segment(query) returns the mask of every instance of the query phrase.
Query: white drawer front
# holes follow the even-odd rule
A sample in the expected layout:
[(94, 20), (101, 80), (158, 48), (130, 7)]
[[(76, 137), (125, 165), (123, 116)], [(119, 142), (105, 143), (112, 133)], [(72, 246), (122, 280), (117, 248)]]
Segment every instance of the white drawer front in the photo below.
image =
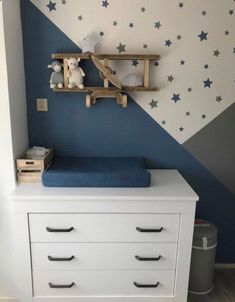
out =
[(31, 242), (177, 242), (178, 238), (179, 219), (179, 215), (175, 214), (30, 214), (29, 217)]
[(176, 259), (177, 244), (173, 243), (65, 243), (32, 243), (31, 245), (33, 270), (112, 270), (119, 269), (123, 270), (130, 269), (175, 269)]
[[(172, 296), (173, 294), (175, 271), (167, 270), (161, 270), (155, 271), (151, 270), (147, 271), (144, 270), (140, 271), (64, 271), (33, 271), (34, 296), (65, 296), (69, 297), (76, 296), (90, 297), (99, 296)], [(149, 284), (155, 286), (159, 283), (157, 287), (151, 288), (139, 288), (134, 285), (134, 281), (141, 285)], [(73, 286), (69, 288), (50, 288), (49, 283), (53, 286)]]

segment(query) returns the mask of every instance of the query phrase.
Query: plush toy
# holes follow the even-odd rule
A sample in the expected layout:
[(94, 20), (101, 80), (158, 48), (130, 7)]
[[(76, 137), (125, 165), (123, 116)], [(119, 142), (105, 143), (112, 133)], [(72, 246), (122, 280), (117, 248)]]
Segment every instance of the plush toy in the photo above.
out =
[(62, 71), (62, 64), (58, 61), (54, 61), (47, 67), (54, 70), (51, 75), (50, 82), (50, 87), (53, 88), (59, 87), (57, 88), (62, 88), (64, 83), (64, 79)]
[(139, 72), (135, 72), (131, 73), (127, 75), (123, 78), (121, 82), (123, 86), (130, 86), (135, 87), (144, 85), (143, 84), (143, 74)]
[(69, 70), (68, 75), (68, 79), (69, 81), (68, 86), (69, 88), (73, 88), (77, 86), (78, 88), (82, 89), (84, 88), (83, 81), (83, 77), (86, 75), (81, 67), (79, 67), (80, 58), (69, 58), (67, 61)]
[(98, 42), (96, 37), (94, 35), (88, 34), (90, 35), (85, 36), (81, 42), (79, 44), (80, 48), (81, 48), (83, 53), (89, 52), (90, 53), (94, 53), (95, 51), (95, 47), (97, 43)]

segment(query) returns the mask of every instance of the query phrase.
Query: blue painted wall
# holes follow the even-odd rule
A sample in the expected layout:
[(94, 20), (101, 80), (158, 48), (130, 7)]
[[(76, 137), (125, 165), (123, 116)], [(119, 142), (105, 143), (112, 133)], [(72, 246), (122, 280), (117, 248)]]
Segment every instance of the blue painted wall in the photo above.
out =
[[(217, 262), (235, 262), (235, 225), (234, 221), (235, 205), (235, 197), (204, 167), (163, 129), (144, 111), (130, 98), (127, 109), (120, 108), (114, 100), (106, 100), (98, 103), (90, 109), (85, 108), (85, 95), (73, 93), (66, 94), (53, 92), (49, 87), (50, 70), (46, 68), (51, 60), (51, 53), (62, 52), (79, 52), (79, 48), (27, 0), (21, 0), (25, 62), (29, 136), (30, 144), (50, 146), (55, 148), (57, 155), (70, 156), (143, 156), (147, 158), (148, 168), (175, 168), (179, 170), (200, 196), (200, 201), (197, 208), (197, 217), (206, 218), (216, 223), (219, 228), (219, 243), (217, 257)], [(96, 70), (91, 64), (87, 63), (83, 66), (86, 71), (86, 83), (100, 84), (100, 80)], [(36, 101), (37, 97), (48, 98), (49, 112), (36, 112)]]

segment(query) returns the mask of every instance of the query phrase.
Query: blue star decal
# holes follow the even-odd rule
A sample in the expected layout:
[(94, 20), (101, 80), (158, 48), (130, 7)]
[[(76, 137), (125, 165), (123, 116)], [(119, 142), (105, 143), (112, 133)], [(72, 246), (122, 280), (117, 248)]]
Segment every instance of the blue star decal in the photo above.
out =
[(204, 40), (207, 40), (207, 34), (209, 34), (204, 32), (204, 31), (200, 31), (202, 32), (197, 36), (199, 37), (201, 42)]
[(50, 12), (54, 10), (56, 10), (56, 3), (51, 1), (50, 1), (48, 5), (46, 5), (48, 8)]
[(149, 104), (151, 107), (151, 109), (159, 107), (157, 105), (158, 103), (159, 102), (153, 99), (152, 100)]
[(106, 0), (104, 1), (102, 1), (102, 7), (103, 7), (107, 8), (109, 4), (110, 3)]
[(166, 46), (170, 47), (172, 43), (170, 39), (169, 39), (165, 41), (165, 46)]
[(213, 82), (211, 81), (210, 81), (209, 77), (207, 80), (203, 81), (204, 83), (204, 88), (208, 87), (209, 88), (210, 88)]
[(138, 67), (136, 66), (139, 64), (138, 60), (134, 59), (136, 60), (132, 60), (132, 66)]
[(180, 94), (173, 94), (173, 97), (170, 99), (173, 100), (176, 104), (180, 99), (181, 101), (180, 97)]
[(214, 56), (218, 57), (220, 54), (219, 50), (218, 49), (214, 51), (213, 56)]
[(160, 22), (160, 21), (156, 22), (155, 21), (155, 26), (154, 27), (158, 29), (160, 29), (161, 25), (162, 26)]
[(118, 49), (119, 53), (125, 52), (126, 51), (125, 48), (127, 46), (121, 43), (119, 43), (119, 45), (115, 48)]

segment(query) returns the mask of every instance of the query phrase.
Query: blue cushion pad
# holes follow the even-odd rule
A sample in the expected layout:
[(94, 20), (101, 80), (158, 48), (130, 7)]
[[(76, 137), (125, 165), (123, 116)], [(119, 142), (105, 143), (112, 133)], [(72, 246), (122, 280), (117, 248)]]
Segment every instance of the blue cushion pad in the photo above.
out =
[(150, 184), (151, 175), (145, 168), (145, 162), (144, 158), (130, 157), (110, 158), (112, 157), (80, 158), (56, 157), (53, 163), (48, 170), (44, 171), (42, 177), (42, 182), (44, 186), (53, 187), (148, 187)]

